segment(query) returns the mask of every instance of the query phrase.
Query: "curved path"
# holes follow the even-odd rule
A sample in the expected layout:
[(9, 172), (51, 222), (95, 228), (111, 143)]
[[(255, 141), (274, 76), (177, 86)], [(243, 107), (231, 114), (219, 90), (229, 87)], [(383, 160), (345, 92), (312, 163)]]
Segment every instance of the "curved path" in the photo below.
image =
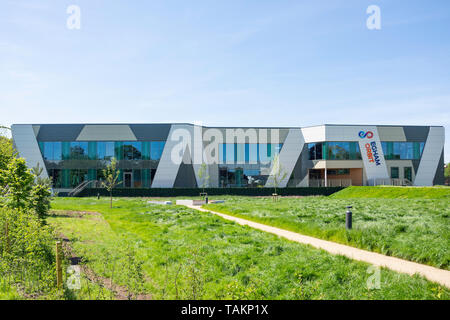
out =
[(421, 264), (365, 250), (360, 249), (345, 245), (308, 236), (278, 228), (236, 217), (201, 208), (200, 206), (186, 205), (189, 208), (217, 215), (227, 220), (233, 221), (241, 225), (245, 225), (256, 229), (271, 233), (295, 242), (311, 245), (316, 248), (322, 249), (330, 253), (335, 254), (342, 255), (352, 259), (362, 261), (376, 266), (383, 267), (402, 273), (413, 275), (417, 273), (429, 280), (440, 284), (450, 289), (450, 271), (445, 270), (426, 265)]

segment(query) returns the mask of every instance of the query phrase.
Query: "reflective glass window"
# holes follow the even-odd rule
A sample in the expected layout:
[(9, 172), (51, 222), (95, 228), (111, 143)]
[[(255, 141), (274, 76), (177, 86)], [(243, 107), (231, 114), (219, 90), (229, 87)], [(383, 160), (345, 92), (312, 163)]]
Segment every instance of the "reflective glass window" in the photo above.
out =
[(151, 160), (160, 160), (160, 159), (162, 155), (165, 144), (165, 142), (163, 141), (152, 141), (151, 144)]

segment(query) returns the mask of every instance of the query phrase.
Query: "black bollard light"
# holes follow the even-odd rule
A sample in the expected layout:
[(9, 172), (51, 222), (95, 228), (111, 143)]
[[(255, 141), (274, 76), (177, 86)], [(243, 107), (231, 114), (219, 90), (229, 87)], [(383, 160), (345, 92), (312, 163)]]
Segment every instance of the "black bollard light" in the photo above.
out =
[(99, 201), (100, 197), (100, 193), (97, 194), (97, 198)]
[(346, 206), (347, 210), (346, 212), (346, 216), (345, 225), (347, 230), (348, 230), (352, 229), (352, 213), (350, 209), (353, 207), (351, 206)]
[(208, 204), (208, 195), (206, 195), (205, 199), (205, 203)]

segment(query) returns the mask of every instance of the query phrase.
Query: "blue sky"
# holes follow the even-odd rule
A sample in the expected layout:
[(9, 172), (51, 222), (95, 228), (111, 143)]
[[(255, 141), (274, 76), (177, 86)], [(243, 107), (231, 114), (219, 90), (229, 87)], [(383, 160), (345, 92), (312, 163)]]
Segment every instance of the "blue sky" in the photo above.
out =
[[(219, 1), (149, 1), (99, 0), (43, 1), (2, 0), (0, 14), (0, 98), (1, 124), (24, 123), (92, 123), (113, 122), (136, 123), (161, 122), (199, 122), (212, 126), (306, 126), (324, 123), (442, 125), (446, 127), (446, 162), (450, 160), (450, 2), (445, 0), (425, 1), (398, 0), (292, 1), (235, 0)], [(381, 7), (381, 30), (366, 29), (367, 7), (373, 4)], [(67, 7), (74, 4), (81, 8), (81, 30), (70, 30), (66, 27)]]

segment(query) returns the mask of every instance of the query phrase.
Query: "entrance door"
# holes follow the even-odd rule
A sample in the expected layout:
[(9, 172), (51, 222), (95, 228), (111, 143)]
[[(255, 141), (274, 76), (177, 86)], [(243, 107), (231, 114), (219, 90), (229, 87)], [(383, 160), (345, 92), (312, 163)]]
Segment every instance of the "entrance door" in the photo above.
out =
[(127, 188), (131, 188), (132, 186), (132, 172), (124, 172), (124, 187)]

